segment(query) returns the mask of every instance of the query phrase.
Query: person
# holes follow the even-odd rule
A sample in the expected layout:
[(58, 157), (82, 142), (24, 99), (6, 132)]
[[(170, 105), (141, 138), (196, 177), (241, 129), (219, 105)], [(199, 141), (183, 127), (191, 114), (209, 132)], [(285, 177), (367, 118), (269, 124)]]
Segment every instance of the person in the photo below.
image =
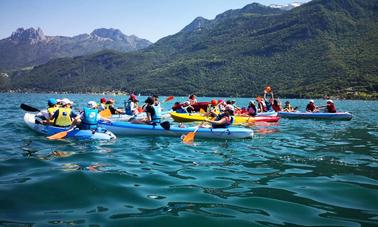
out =
[(102, 111), (106, 109), (106, 103), (107, 101), (104, 97), (100, 99), (100, 104), (98, 106), (99, 111)]
[(139, 120), (140, 119), (133, 119), (130, 121), (131, 123), (140, 124), (146, 124), (155, 125), (161, 122), (161, 108), (158, 106), (154, 105), (155, 101), (153, 97), (148, 97), (145, 101), (146, 105), (145, 107), (145, 111), (147, 115), (147, 117), (143, 119)]
[[(57, 106), (57, 102), (55, 98), (50, 98), (48, 101), (48, 109), (47, 107), (48, 118), (46, 119), (50, 119), (58, 108)], [(49, 124), (53, 124), (53, 121), (49, 120), (46, 122)]]
[(115, 102), (114, 99), (110, 98), (106, 103), (106, 109), (109, 109), (112, 114), (124, 114), (125, 112), (123, 110), (115, 108), (114, 106)]
[(325, 112), (331, 113), (335, 113), (337, 112), (336, 109), (334, 102), (331, 100), (327, 100), (327, 102)]
[(187, 102), (188, 100), (189, 102), (189, 104), (192, 105), (196, 104), (197, 102), (196, 96), (193, 94), (189, 95)]
[(257, 115), (257, 109), (253, 100), (250, 100), (249, 104), (247, 108), (247, 116), (251, 116), (253, 117)]
[(274, 97), (273, 92), (270, 86), (266, 86), (264, 90), (263, 100), (265, 103), (265, 105), (267, 109), (267, 111), (271, 111), (273, 109), (272, 105), (273, 107)]
[(73, 102), (66, 98), (63, 98), (61, 102), (62, 106), (57, 109), (54, 113), (50, 119), (50, 121), (52, 121), (54, 126), (61, 127), (73, 127), (74, 125), (78, 125), (80, 122), (80, 116), (75, 113), (71, 108), (73, 104)]
[(275, 112), (283, 111), (282, 110), (282, 105), (279, 99), (274, 99), (272, 107)]
[(204, 115), (204, 116), (215, 117), (216, 117), (219, 112), (218, 103), (218, 101), (214, 99), (208, 104), (206, 112)]
[(258, 105), (257, 108), (258, 112), (267, 112), (267, 109), (265, 101), (259, 96), (256, 98), (257, 104)]
[(286, 101), (285, 104), (283, 111), (288, 112), (294, 112), (295, 110), (291, 105), (289, 101)]
[(173, 106), (172, 105), (172, 110), (178, 113), (187, 113), (186, 111), (179, 102), (175, 102)]
[(215, 120), (213, 120), (205, 119), (205, 122), (207, 122), (211, 123), (212, 128), (226, 128), (233, 124), (234, 119), (233, 114), (234, 116), (234, 107), (231, 105), (227, 105), (225, 108), (224, 112), (216, 116)]
[(138, 100), (135, 94), (130, 94), (130, 95), (129, 99), (125, 102), (125, 114), (130, 115), (134, 115), (134, 116), (138, 114), (139, 112), (138, 110), (139, 106), (138, 104)]
[(195, 109), (192, 105), (191, 107), (190, 101), (186, 101), (181, 105), (181, 109), (182, 108), (186, 111), (184, 112), (190, 113), (194, 112)]
[(223, 102), (225, 101), (221, 99), (219, 100), (218, 101), (218, 108), (220, 112), (223, 112), (224, 111), (227, 104), (225, 103), (227, 102)]
[(80, 118), (81, 120), (80, 128), (86, 130), (96, 130), (98, 126), (98, 120), (102, 118), (101, 117), (99, 114), (98, 107), (97, 103), (93, 101), (89, 101), (87, 104), (87, 107), (84, 108), (82, 113), (81, 114)]
[(306, 107), (306, 112), (318, 112), (318, 110), (314, 103), (314, 100), (310, 100)]

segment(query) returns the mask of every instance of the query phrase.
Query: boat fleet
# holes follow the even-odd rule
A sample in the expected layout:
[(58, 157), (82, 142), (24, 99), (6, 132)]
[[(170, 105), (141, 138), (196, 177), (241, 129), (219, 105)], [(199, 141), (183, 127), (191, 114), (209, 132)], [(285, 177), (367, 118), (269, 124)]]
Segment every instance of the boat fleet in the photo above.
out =
[[(239, 113), (234, 115), (231, 125), (227, 127), (203, 127), (205, 121), (211, 118), (206, 109), (212, 105), (211, 102), (198, 102), (190, 104), (180, 103), (176, 102), (171, 111), (162, 112), (162, 122), (155, 124), (140, 124), (133, 123), (132, 119), (142, 119), (146, 117), (146, 113), (142, 112), (133, 115), (129, 115), (124, 113), (114, 114), (98, 120), (96, 129), (80, 129), (80, 127), (59, 127), (41, 122), (38, 116), (47, 110), (39, 110), (26, 104), (21, 104), (21, 108), (26, 111), (24, 118), (25, 124), (31, 129), (37, 132), (45, 135), (51, 138), (55, 135), (64, 134), (63, 138), (72, 138), (82, 140), (114, 140), (118, 136), (166, 136), (182, 138), (189, 134), (194, 134), (198, 138), (221, 139), (225, 140), (232, 139), (249, 139), (253, 137), (254, 133), (250, 126), (259, 122), (278, 122), (280, 118), (301, 119), (316, 119), (339, 120), (352, 120), (352, 114), (345, 112), (328, 113), (322, 112), (302, 112), (294, 110), (292, 111), (273, 111), (259, 112), (252, 116), (245, 113)], [(184, 125), (188, 122), (197, 122), (201, 125), (193, 126)], [(188, 111), (182, 107), (191, 106), (192, 110)]]

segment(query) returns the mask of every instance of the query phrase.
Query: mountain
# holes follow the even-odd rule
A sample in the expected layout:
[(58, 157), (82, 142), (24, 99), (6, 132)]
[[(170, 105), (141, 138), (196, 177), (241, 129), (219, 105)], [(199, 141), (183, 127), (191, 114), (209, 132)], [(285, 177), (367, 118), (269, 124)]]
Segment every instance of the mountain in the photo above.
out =
[(323, 97), (327, 95), (342, 97), (377, 97), (378, 85), (377, 69), (378, 55), (378, 32), (377, 19), (378, 0), (314, 0), (289, 11), (268, 7), (255, 3), (250, 4), (241, 9), (227, 11), (219, 15), (213, 20), (198, 18), (178, 33), (164, 38), (145, 49), (124, 54), (116, 52), (105, 51), (86, 56), (58, 59), (32, 69), (17, 72), (4, 79), (3, 89), (20, 89), (38, 91), (61, 91), (82, 92), (118, 89), (128, 91), (133, 90), (147, 94), (186, 95), (190, 93), (212, 96), (239, 96), (254, 97), (261, 94), (264, 87), (269, 84), (279, 97)]
[(5, 69), (13, 69), (23, 67), (33, 66), (45, 63), (52, 59), (64, 57), (71, 57), (93, 53), (107, 49), (125, 52), (134, 51), (148, 47), (152, 43), (147, 40), (139, 38), (135, 36), (130, 36), (124, 35), (119, 29), (108, 29), (102, 28), (94, 30), (91, 34), (82, 34), (74, 37), (54, 36), (45, 36), (43, 32), (40, 28), (36, 29), (32, 28), (26, 29), (20, 28), (13, 32), (9, 38), (0, 40), (0, 68)]

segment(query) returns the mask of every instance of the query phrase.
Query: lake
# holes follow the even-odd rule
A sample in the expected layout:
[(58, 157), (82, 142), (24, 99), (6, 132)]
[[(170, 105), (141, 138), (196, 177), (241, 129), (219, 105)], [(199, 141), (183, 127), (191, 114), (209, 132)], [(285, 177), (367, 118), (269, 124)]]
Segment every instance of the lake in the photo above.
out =
[[(343, 226), (378, 225), (378, 101), (334, 100), (338, 110), (351, 112), (354, 116), (351, 121), (296, 120), (282, 119), (276, 124), (251, 126), (255, 132), (254, 139), (236, 140), (231, 141), (196, 139), (193, 146), (182, 144), (180, 138), (170, 137), (118, 137), (116, 141), (110, 142), (65, 140), (51, 141), (27, 128), (23, 121), (23, 112), (18, 106), (23, 103), (42, 109), (50, 97), (60, 98), (67, 97), (76, 102), (74, 108), (81, 108), (90, 100), (98, 101), (102, 96), (69, 94), (65, 95), (1, 93), (0, 162), (0, 225), (19, 226), (71, 225), (86, 226), (239, 226), (253, 225), (270, 226), (292, 225)], [(291, 99), (292, 104), (303, 111), (308, 100)], [(176, 97), (173, 101), (163, 104), (167, 111), (175, 101), (184, 101), (186, 97)], [(247, 106), (249, 98), (237, 98), (238, 106)], [(124, 96), (114, 96), (117, 106), (123, 106)], [(315, 100), (317, 105), (324, 105), (326, 100)], [(209, 101), (212, 97), (201, 97), (198, 101)]]

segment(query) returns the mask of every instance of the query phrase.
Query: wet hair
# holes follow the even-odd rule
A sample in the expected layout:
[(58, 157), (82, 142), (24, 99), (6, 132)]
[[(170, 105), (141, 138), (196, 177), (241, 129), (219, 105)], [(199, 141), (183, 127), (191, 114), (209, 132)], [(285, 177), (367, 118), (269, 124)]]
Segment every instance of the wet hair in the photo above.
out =
[(152, 97), (148, 97), (145, 101), (145, 103), (152, 105), (154, 104), (154, 98)]

